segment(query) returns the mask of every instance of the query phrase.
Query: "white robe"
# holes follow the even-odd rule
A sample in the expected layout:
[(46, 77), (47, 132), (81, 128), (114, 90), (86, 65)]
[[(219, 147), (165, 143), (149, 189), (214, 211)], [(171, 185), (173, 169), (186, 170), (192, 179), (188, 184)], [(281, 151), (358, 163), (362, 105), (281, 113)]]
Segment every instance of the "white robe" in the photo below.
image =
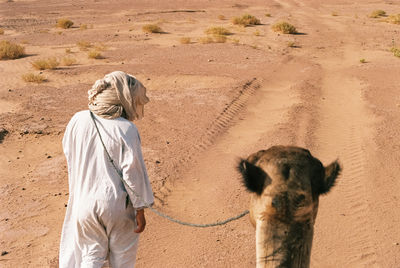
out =
[[(122, 174), (126, 184), (141, 196), (142, 200), (138, 199), (129, 189), (126, 190), (118, 174), (109, 161), (100, 140), (89, 111), (82, 111), (75, 114), (70, 121), (66, 129), (63, 140), (63, 149), (68, 163), (69, 185), (69, 199), (61, 237), (59, 263), (61, 268), (94, 267), (102, 267), (108, 254), (112, 267), (134, 267), (139, 235), (133, 231), (136, 227), (135, 216), (135, 209), (154, 203), (153, 195), (142, 155), (139, 133), (135, 125), (131, 122), (123, 118), (107, 119), (95, 116), (97, 124), (106, 147), (116, 166)], [(127, 200), (127, 191), (131, 200), (126, 208)]]

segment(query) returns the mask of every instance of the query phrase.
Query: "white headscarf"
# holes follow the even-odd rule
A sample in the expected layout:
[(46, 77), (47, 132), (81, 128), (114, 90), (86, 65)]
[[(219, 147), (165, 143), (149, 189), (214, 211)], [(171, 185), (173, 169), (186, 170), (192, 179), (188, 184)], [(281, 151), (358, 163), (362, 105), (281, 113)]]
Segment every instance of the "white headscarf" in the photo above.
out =
[(88, 91), (89, 105), (89, 109), (95, 114), (104, 118), (111, 119), (121, 117), (125, 111), (126, 120), (127, 119), (131, 121), (141, 119), (144, 114), (144, 106), (149, 100), (146, 94), (146, 88), (133, 76), (120, 71), (116, 71), (109, 74), (105, 75), (103, 79), (97, 80), (90, 90)]

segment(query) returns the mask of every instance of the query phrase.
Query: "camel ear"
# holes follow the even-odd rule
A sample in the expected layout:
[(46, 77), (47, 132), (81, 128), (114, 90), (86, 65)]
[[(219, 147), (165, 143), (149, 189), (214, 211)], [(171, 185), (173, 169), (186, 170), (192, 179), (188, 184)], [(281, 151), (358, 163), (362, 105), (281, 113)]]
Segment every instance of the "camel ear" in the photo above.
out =
[(241, 159), (237, 167), (238, 171), (242, 174), (243, 182), (248, 190), (255, 193), (259, 195), (263, 192), (264, 186), (265, 186), (270, 183), (270, 180), (267, 180), (268, 176), (262, 169), (254, 165), (246, 160)]
[(325, 194), (329, 192), (331, 188), (335, 185), (336, 180), (340, 173), (342, 169), (338, 160), (337, 160), (325, 167), (325, 176), (323, 180), (323, 184), (321, 188), (320, 189), (320, 194)]

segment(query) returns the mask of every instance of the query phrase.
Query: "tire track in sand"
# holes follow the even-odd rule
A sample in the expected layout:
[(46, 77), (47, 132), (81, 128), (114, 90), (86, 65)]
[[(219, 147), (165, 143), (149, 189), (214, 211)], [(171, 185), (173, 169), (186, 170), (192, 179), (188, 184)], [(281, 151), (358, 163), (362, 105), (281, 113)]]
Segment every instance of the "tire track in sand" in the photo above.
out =
[(321, 119), (320, 124), (316, 132), (315, 155), (326, 163), (338, 157), (344, 168), (336, 186), (328, 196), (320, 199), (320, 209), (316, 225), (311, 263), (313, 267), (377, 267), (376, 251), (371, 234), (373, 227), (368, 200), (367, 184), (371, 175), (366, 173), (366, 157), (365, 144), (372, 136), (368, 128), (369, 123), (368, 114), (362, 96), (362, 86), (359, 80), (349, 76), (349, 68), (358, 59), (351, 47), (346, 47), (343, 58), (338, 58), (320, 63), (325, 71), (322, 87), (322, 93), (325, 100), (321, 103), (320, 112)]
[[(288, 120), (290, 108), (299, 102), (297, 92), (293, 89), (300, 79), (301, 73), (293, 71), (300, 69), (301, 64), (291, 63), (286, 63), (275, 68), (280, 71), (275, 73), (271, 69), (271, 78), (258, 89), (249, 101), (243, 112), (231, 127), (221, 134), (208, 149), (198, 156), (192, 164), (173, 185), (164, 205), (160, 210), (167, 214), (185, 221), (197, 223), (206, 223), (213, 222), (233, 216), (248, 208), (248, 195), (243, 186), (235, 169), (237, 157), (247, 155), (259, 149), (268, 147), (275, 143), (269, 135), (278, 125)], [(246, 217), (223, 226), (211, 228), (196, 228), (178, 225), (167, 221), (152, 214), (148, 214), (150, 224), (147, 232), (143, 235), (146, 242), (141, 249), (147, 254), (139, 256), (138, 265), (145, 267), (255, 267), (254, 230)], [(174, 243), (170, 242), (172, 234)]]

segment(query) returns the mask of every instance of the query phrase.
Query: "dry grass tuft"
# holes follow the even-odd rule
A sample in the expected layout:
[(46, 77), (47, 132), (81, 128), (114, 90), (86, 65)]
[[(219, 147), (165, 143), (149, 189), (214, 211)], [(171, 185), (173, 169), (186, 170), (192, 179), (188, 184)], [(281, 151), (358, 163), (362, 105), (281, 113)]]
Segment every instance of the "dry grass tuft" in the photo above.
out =
[(397, 15), (390, 15), (386, 20), (386, 22), (394, 24), (400, 24), (400, 14), (395, 14)]
[(91, 50), (93, 51), (88, 52), (88, 58), (93, 59), (102, 59), (104, 58), (100, 52), (95, 50)]
[(256, 36), (260, 36), (261, 34), (259, 30), (256, 30), (253, 34)]
[(98, 51), (106, 51), (108, 49), (107, 45), (106, 45), (103, 43), (96, 43), (96, 45), (94, 45), (94, 49)]
[(161, 33), (163, 32), (161, 28), (158, 25), (154, 24), (147, 24), (142, 27), (143, 32), (152, 33)]
[(224, 35), (215, 35), (214, 38), (214, 42), (217, 43), (225, 43), (227, 41), (227, 37)]
[(218, 19), (221, 20), (225, 20), (226, 19), (224, 15), (218, 15)]
[(296, 48), (297, 47), (295, 42), (293, 41), (291, 41), (287, 43), (287, 47), (294, 48)]
[(224, 35), (215, 35), (212, 37), (208, 36), (199, 38), (198, 41), (199, 42), (203, 44), (216, 43), (225, 43), (227, 41), (227, 37)]
[(219, 35), (227, 35), (231, 34), (226, 28), (219, 26), (217, 27), (212, 27), (208, 28), (205, 32), (206, 34)]
[(234, 17), (232, 20), (233, 24), (238, 25), (244, 26), (245, 27), (251, 25), (260, 25), (261, 23), (259, 19), (252, 15), (248, 14), (245, 14), (240, 17)]
[(367, 62), (366, 59), (362, 58), (360, 59), (360, 63), (366, 63)]
[(187, 37), (184, 37), (180, 38), (180, 43), (183, 44), (190, 44), (191, 42), (191, 38)]
[(239, 45), (240, 40), (235, 38), (231, 39), (232, 43), (237, 45), (238, 43)]
[(23, 75), (22, 74), (22, 78), (25, 82), (29, 82), (40, 83), (45, 82), (47, 79), (43, 76), (39, 74), (28, 73)]
[(75, 58), (71, 57), (64, 57), (62, 60), (62, 64), (65, 66), (69, 66), (73, 65), (78, 61)]
[(25, 49), (23, 46), (13, 43), (9, 41), (3, 40), (4, 41), (0, 41), (0, 60), (11, 59), (16, 59), (21, 57), (25, 55)]
[(81, 24), (80, 26), (80, 30), (84, 30), (88, 29), (88, 28), (87, 24)]
[(69, 54), (73, 52), (72, 51), (71, 48), (66, 48), (65, 51), (65, 53)]
[(400, 48), (392, 47), (391, 50), (392, 53), (393, 51), (394, 56), (399, 57), (400, 57)]
[(206, 36), (207, 37), (202, 37), (198, 39), (199, 42), (203, 44), (213, 43), (214, 41), (212, 37)]
[(80, 41), (76, 43), (80, 50), (82, 51), (86, 51), (93, 46), (90, 42), (86, 41)]
[(269, 13), (265, 13), (266, 18), (267, 17), (271, 17), (271, 14)]
[(386, 15), (386, 12), (382, 10), (376, 10), (372, 12), (368, 17), (372, 18), (376, 18), (383, 17)]
[(296, 27), (286, 22), (278, 22), (273, 25), (272, 28), (274, 31), (279, 32), (286, 34), (296, 34), (297, 32)]
[(51, 58), (44, 59), (40, 59), (35, 61), (31, 63), (34, 68), (38, 70), (52, 69), (56, 69), (59, 66), (60, 62), (54, 57), (49, 57)]
[(65, 29), (71, 28), (72, 27), (74, 23), (71, 20), (64, 18), (60, 19), (58, 19), (57, 22), (57, 27)]
[(4, 33), (4, 29), (0, 28), (0, 35), (3, 35)]

